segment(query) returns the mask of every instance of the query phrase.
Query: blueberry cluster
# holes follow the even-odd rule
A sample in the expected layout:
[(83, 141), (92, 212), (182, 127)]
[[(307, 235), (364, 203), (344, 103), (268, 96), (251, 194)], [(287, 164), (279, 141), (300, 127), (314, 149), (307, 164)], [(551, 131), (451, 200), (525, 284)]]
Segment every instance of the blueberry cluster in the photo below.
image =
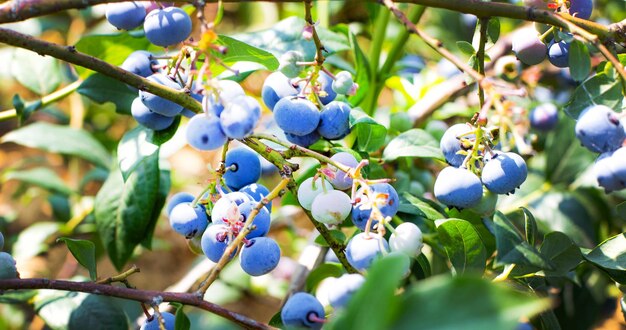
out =
[(480, 128), (475, 128), (468, 124), (457, 124), (450, 127), (441, 138), (440, 147), (447, 162), (451, 166), (443, 169), (437, 177), (434, 187), (434, 194), (439, 201), (451, 207), (461, 208), (469, 208), (477, 206), (483, 197), (483, 184), (488, 191), (497, 194), (506, 194), (513, 193), (527, 178), (527, 167), (523, 158), (518, 154), (511, 152), (492, 151), (486, 152), (479, 150), (477, 153), (482, 162), (475, 161), (479, 165), (483, 162), (482, 172), (480, 177), (468, 169), (467, 162), (472, 161), (469, 156), (475, 146), (475, 130)]
[(600, 154), (594, 165), (594, 171), (599, 185), (608, 193), (626, 188), (626, 149), (623, 145), (626, 136), (625, 127), (619, 119), (618, 114), (608, 107), (599, 105), (589, 107), (582, 111), (578, 118), (575, 128), (575, 132), (582, 145), (591, 151)]
[[(258, 155), (252, 151), (245, 148), (236, 148), (227, 152), (224, 165), (227, 170), (223, 177), (226, 187), (216, 186), (219, 196), (213, 203), (210, 193), (203, 197), (204, 203), (198, 203), (193, 195), (184, 192), (174, 195), (168, 203), (166, 210), (169, 216), (170, 224), (175, 231), (189, 239), (199, 238), (202, 251), (212, 262), (217, 262), (221, 259), (229, 245), (244, 227), (248, 225), (247, 221), (264, 197), (269, 194), (269, 189), (255, 182), (261, 177), (261, 165)], [(258, 276), (271, 272), (278, 264), (281, 252), (278, 244), (272, 239), (264, 236), (269, 232), (271, 220), (270, 213), (272, 204), (269, 203), (259, 209), (253, 221), (252, 229), (246, 236), (239, 257), (241, 267), (244, 271), (253, 276)], [(238, 251), (234, 251), (232, 257)]]

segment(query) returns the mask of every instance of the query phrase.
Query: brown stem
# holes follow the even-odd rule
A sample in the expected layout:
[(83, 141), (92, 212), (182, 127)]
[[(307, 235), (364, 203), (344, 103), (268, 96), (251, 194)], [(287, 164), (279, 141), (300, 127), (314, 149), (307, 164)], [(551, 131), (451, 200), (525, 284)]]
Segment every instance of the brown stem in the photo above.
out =
[(305, 19), (307, 23), (312, 27), (312, 32), (313, 40), (316, 46), (316, 53), (315, 60), (318, 66), (322, 66), (325, 60), (325, 56), (323, 55), (324, 47), (319, 37), (315, 27), (315, 23), (312, 17), (312, 0), (304, 0), (305, 8)]
[(140, 272), (140, 269), (135, 265), (134, 264), (131, 268), (124, 272), (118, 275), (110, 277), (96, 281), (97, 284), (110, 284), (116, 282), (122, 282), (127, 280), (127, 278), (133, 274)]
[(82, 292), (121, 298), (147, 303), (151, 303), (155, 298), (159, 298), (166, 302), (177, 302), (183, 304), (197, 307), (223, 317), (238, 324), (243, 327), (251, 329), (273, 329), (269, 325), (256, 321), (245, 316), (231, 311), (220, 306), (200, 299), (197, 295), (188, 293), (166, 292), (133, 289), (90, 282), (78, 282), (62, 280), (56, 280), (33, 278), (35, 279), (18, 279), (0, 280), (0, 290), (4, 291), (13, 290), (42, 289), (48, 289), (65, 291)]

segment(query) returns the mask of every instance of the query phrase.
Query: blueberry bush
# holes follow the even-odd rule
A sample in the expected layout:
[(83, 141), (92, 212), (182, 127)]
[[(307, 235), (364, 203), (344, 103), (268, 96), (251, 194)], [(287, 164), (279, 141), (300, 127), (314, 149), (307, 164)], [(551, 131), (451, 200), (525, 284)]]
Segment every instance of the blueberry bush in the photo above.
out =
[(5, 329), (406, 329), (618, 329), (626, 327), (626, 70), (626, 11), (623, 0), (519, 0), (237, 1), (8, 0), (0, 2), (0, 56), (5, 69), (0, 71), (0, 291), (0, 328)]

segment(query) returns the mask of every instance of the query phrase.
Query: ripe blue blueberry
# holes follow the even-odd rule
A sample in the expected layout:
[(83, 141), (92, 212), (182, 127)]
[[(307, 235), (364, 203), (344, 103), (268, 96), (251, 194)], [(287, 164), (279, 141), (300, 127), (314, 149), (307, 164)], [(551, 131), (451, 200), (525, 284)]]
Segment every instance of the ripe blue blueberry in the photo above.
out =
[(344, 274), (332, 283), (332, 289), (328, 291), (328, 298), (329, 302), (333, 308), (337, 309), (345, 307), (348, 303), (350, 299), (357, 290), (362, 286), (366, 279), (360, 274)]
[(204, 232), (201, 239), (201, 246), (202, 250), (208, 259), (212, 261), (217, 263), (224, 254), (226, 249), (228, 246), (228, 226), (224, 224), (215, 224), (215, 223), (208, 226)]
[(291, 78), (295, 78), (303, 71), (303, 66), (296, 64), (300, 62), (304, 61), (304, 57), (302, 53), (298, 51), (288, 51), (282, 55), (279, 60), (280, 64), (279, 71), (283, 73), (286, 77)]
[(589, 19), (592, 13), (593, 9), (593, 0), (570, 0), (570, 6), (569, 11), (570, 15), (580, 18), (585, 19)]
[[(248, 239), (264, 236), (268, 233), (270, 228), (271, 220), (270, 214), (266, 207), (262, 207), (254, 219), (253, 223), (256, 228), (249, 233), (246, 237)], [(247, 223), (247, 219), (249, 218), (251, 212), (254, 210), (258, 203), (257, 201), (248, 201), (250, 202), (245, 202), (239, 205), (239, 210), (241, 214), (243, 223)]]
[(200, 205), (192, 206), (192, 203), (180, 203), (172, 209), (169, 215), (170, 225), (176, 232), (188, 238), (192, 238), (201, 234), (206, 228), (209, 222), (204, 208)]
[(168, 8), (153, 10), (145, 17), (144, 27), (145, 35), (148, 40), (155, 45), (165, 47), (180, 43), (190, 36), (192, 28), (192, 21), (188, 14), (180, 8), (174, 7), (168, 7)]
[(462, 208), (469, 208), (479, 204), (483, 194), (482, 184), (479, 178), (474, 174), (468, 170), (463, 168), (446, 167), (438, 175), (434, 185), (434, 193), (436, 198), (442, 203), (451, 207)]
[(273, 111), (276, 104), (280, 100), (287, 97), (291, 97), (297, 95), (298, 91), (290, 82), (289, 78), (280, 72), (274, 72), (267, 77), (264, 82), (262, 89), (262, 98), (265, 104), (269, 109)]
[(193, 202), (195, 198), (192, 194), (185, 192), (179, 192), (171, 197), (166, 207), (166, 214), (169, 216), (174, 207), (181, 203), (188, 203)]
[[(139, 91), (139, 96), (143, 104), (151, 110), (164, 116), (173, 117), (179, 114), (184, 109), (181, 105), (151, 93), (144, 91)], [(180, 85), (164, 74), (160, 73), (156, 73), (146, 78), (151, 81), (173, 89), (179, 90), (181, 89)]]
[[(329, 179), (331, 184), (338, 190), (345, 190), (351, 188), (353, 184), (353, 180), (347, 173), (336, 168), (332, 166), (330, 167), (334, 173), (334, 177)], [(351, 153), (347, 152), (339, 152), (332, 156), (331, 160), (351, 168), (356, 168), (359, 163), (356, 159)]]
[(105, 15), (108, 22), (120, 30), (131, 30), (139, 26), (143, 23), (146, 16), (146, 12), (144, 6), (137, 2), (122, 2), (120, 3), (113, 3), (107, 4)]
[[(171, 313), (167, 312), (161, 312), (161, 315), (164, 322), (164, 326), (165, 330), (175, 330), (175, 315)], [(140, 329), (141, 330), (161, 330), (158, 317), (154, 314), (151, 320), (145, 320)]]
[[(359, 229), (364, 230), (367, 223), (371, 215), (372, 210), (370, 205), (373, 203), (377, 206), (383, 217), (392, 217), (397, 213), (399, 206), (399, 197), (395, 189), (389, 183), (379, 183), (377, 184), (370, 185), (370, 192), (369, 196), (366, 196), (363, 190), (359, 189), (356, 194), (357, 204), (353, 206), (352, 217), (352, 221)], [(372, 222), (372, 226), (379, 222), (375, 220)]]
[(315, 131), (318, 126), (320, 119), (320, 113), (317, 107), (309, 100), (302, 98), (285, 97), (276, 103), (274, 110), (274, 116), (276, 123), (284, 132), (300, 136), (303, 136)]
[(609, 193), (623, 188), (619, 181), (618, 181), (612, 165), (613, 161), (612, 154), (613, 156), (613, 152), (607, 152), (600, 155), (597, 159), (593, 167), (594, 173), (597, 179), (598, 185), (604, 189), (606, 193)]
[(552, 43), (549, 48), (548, 53), (548, 58), (551, 63), (555, 66), (561, 68), (565, 68), (569, 66), (569, 52), (570, 44), (562, 40), (556, 43)]
[(120, 67), (125, 70), (146, 78), (151, 75), (155, 73), (153, 66), (159, 63), (153, 58), (153, 54), (147, 51), (142, 50), (138, 50), (130, 54), (124, 61)]
[(235, 100), (227, 104), (220, 116), (220, 122), (223, 132), (229, 137), (233, 139), (242, 139), (251, 134), (253, 131), (260, 117), (260, 106), (254, 98), (247, 96), (240, 96)]
[(9, 254), (5, 252), (0, 252), (0, 279), (13, 279), (18, 277), (18, 272), (17, 272), (15, 259)]
[(286, 133), (285, 132), (285, 136), (288, 141), (292, 143), (306, 148), (314, 144), (315, 143), (320, 140), (321, 136), (319, 135), (318, 131), (314, 131), (310, 133), (302, 136)]
[(332, 84), (332, 89), (338, 94), (342, 94), (346, 95), (350, 93), (354, 85), (353, 77), (351, 73), (347, 71), (341, 71), (335, 75), (335, 79)]
[(337, 140), (347, 136), (350, 132), (349, 121), (349, 117), (351, 109), (349, 105), (344, 102), (334, 101), (324, 106), (320, 115), (319, 124), (317, 130), (322, 137), (331, 140)]
[(261, 164), (258, 155), (252, 150), (245, 148), (238, 148), (227, 151), (225, 161), (225, 166), (231, 169), (222, 176), (230, 189), (237, 190), (247, 185), (255, 182), (260, 178), (261, 172)]
[(147, 128), (157, 131), (165, 129), (172, 125), (174, 121), (174, 117), (167, 117), (152, 111), (142, 103), (140, 98), (135, 98), (131, 105), (131, 113), (133, 117), (138, 123)]
[(205, 113), (200, 113), (191, 118), (187, 126), (186, 135), (187, 142), (195, 149), (204, 151), (217, 149), (226, 143), (228, 139), (223, 132), (218, 118), (214, 116), (208, 117)]
[(346, 256), (350, 264), (359, 271), (363, 271), (369, 268), (375, 259), (383, 256), (389, 249), (387, 241), (382, 237), (375, 234), (370, 234), (367, 237), (365, 233), (359, 233), (350, 240), (346, 249)]
[(535, 29), (531, 28), (527, 29), (524, 29), (513, 35), (512, 42), (512, 50), (520, 61), (528, 65), (533, 65), (541, 63), (545, 59), (547, 52), (547, 47), (539, 38)]
[(319, 85), (320, 91), (319, 98), (322, 104), (325, 105), (330, 103), (336, 98), (337, 94), (332, 87), (333, 81), (332, 77), (323, 71), (320, 71), (317, 81)]
[(265, 237), (257, 237), (249, 240), (245, 243), (240, 255), (240, 264), (243, 270), (248, 274), (252, 276), (260, 276), (269, 273), (277, 266), (280, 259), (280, 249), (277, 243), (273, 239)]
[(488, 161), (486, 163), (482, 171), (482, 182), (490, 191), (499, 194), (506, 194), (513, 193), (515, 189), (519, 187), (526, 179), (527, 175), (527, 168), (525, 162), (522, 157), (515, 153), (509, 152), (505, 153), (497, 153)]
[[(217, 89), (213, 93), (209, 93), (202, 101), (205, 112), (214, 114), (219, 117), (227, 104), (233, 101), (241, 96), (245, 96), (245, 92), (241, 85), (234, 81), (230, 80), (219, 80)], [(247, 99), (246, 102), (250, 102)], [(260, 115), (260, 108), (259, 113)]]
[(464, 149), (462, 144), (462, 140), (469, 139), (473, 139), (474, 135), (470, 132), (474, 131), (468, 124), (456, 124), (448, 128), (440, 140), (440, 147), (448, 164), (454, 167), (461, 166), (466, 156), (458, 153), (458, 152)]
[[(242, 187), (239, 191), (247, 194), (251, 197), (256, 201), (259, 202), (270, 193), (269, 189), (264, 186), (263, 184), (253, 183)], [(266, 206), (267, 210), (271, 212), (272, 206), (272, 201), (270, 201)]]
[(543, 131), (548, 131), (554, 128), (558, 123), (558, 112), (557, 108), (554, 104), (550, 103), (543, 103), (532, 110), (529, 116), (530, 118), (530, 122), (532, 127)]
[(615, 151), (611, 157), (612, 160), (610, 165), (614, 174), (614, 176), (619, 186), (619, 190), (626, 188), (626, 147), (621, 147)]
[(608, 107), (601, 105), (595, 105), (589, 107), (582, 111), (578, 118), (575, 128), (576, 135), (583, 145), (591, 151), (601, 153), (618, 149), (622, 144), (626, 136), (624, 129), (616, 113)]
[(281, 319), (285, 327), (296, 329), (311, 329), (318, 330), (322, 328), (323, 324), (317, 320), (325, 318), (325, 313), (322, 304), (312, 295), (302, 292), (298, 292), (289, 298), (283, 307), (281, 314)]

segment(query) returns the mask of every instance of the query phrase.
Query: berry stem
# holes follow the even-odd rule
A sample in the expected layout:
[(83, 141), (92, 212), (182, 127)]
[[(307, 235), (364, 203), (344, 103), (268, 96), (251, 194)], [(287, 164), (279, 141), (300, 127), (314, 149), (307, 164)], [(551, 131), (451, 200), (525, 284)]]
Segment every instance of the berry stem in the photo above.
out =
[[(30, 102), (24, 106), (27, 108), (34, 105), (33, 111), (39, 110), (68, 96), (79, 88), (83, 81), (79, 79), (74, 82), (46, 96), (44, 96), (39, 100)], [(12, 119), (17, 117), (17, 112), (15, 108), (13, 109), (5, 110), (0, 112), (0, 122), (6, 120)]]
[(140, 273), (140, 269), (135, 265), (134, 264), (131, 268), (124, 272), (114, 276), (99, 280), (94, 283), (101, 284), (110, 284), (116, 282), (123, 282), (127, 280), (127, 278), (136, 273)]

